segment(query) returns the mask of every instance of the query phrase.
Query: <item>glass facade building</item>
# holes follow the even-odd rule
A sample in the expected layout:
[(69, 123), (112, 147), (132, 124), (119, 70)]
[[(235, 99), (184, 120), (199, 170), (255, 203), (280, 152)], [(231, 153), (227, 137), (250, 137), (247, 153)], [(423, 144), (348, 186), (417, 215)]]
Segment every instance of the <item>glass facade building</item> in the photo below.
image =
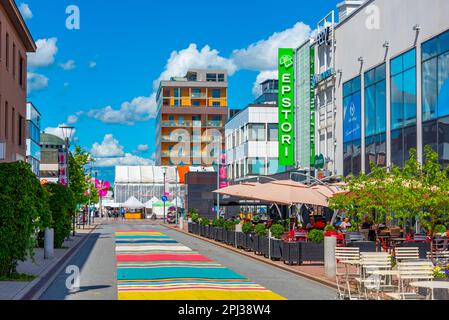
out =
[(27, 161), (31, 166), (33, 172), (39, 177), (40, 175), (41, 149), (40, 144), (40, 130), (41, 116), (39, 112), (36, 108), (32, 103), (27, 103), (27, 137), (26, 141), (27, 151)]
[(359, 76), (347, 82), (343, 86), (343, 97), (344, 118), (343, 127), (344, 173), (345, 177), (351, 173), (356, 174), (360, 173), (361, 169), (361, 77)]

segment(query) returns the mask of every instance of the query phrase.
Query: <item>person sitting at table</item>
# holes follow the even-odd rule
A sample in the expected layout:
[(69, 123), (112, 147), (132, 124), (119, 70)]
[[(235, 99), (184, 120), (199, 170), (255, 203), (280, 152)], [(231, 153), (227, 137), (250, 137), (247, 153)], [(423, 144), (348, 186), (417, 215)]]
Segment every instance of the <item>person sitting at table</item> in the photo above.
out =
[(310, 217), (309, 222), (306, 226), (306, 229), (309, 230), (313, 229), (315, 224), (315, 220), (314, 217)]
[(350, 223), (348, 218), (344, 218), (343, 222), (340, 224), (339, 228), (344, 231), (348, 228), (352, 226), (351, 223)]
[(371, 220), (369, 216), (365, 216), (365, 218), (364, 222), (361, 227), (362, 230), (368, 230), (368, 240), (371, 241), (375, 241), (376, 239), (376, 234), (374, 228), (374, 224)]

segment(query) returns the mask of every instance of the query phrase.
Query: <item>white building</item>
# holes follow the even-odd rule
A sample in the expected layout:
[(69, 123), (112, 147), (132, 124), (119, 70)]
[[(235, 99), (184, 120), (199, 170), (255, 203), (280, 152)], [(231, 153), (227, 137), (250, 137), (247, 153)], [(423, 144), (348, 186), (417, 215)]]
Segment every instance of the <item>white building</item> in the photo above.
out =
[(279, 150), (278, 139), (278, 110), (277, 105), (263, 104), (259, 105), (249, 105), (232, 118), (225, 126), (227, 168), (228, 178), (231, 181), (237, 181), (250, 176), (269, 175), (285, 171), (284, 167), (279, 165), (278, 154)]

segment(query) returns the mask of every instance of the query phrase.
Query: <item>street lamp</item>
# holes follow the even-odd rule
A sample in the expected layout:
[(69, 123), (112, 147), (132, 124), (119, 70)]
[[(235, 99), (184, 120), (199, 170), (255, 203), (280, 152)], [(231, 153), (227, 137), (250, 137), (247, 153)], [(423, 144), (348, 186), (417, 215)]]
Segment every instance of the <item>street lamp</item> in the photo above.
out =
[[(166, 180), (167, 168), (165, 167), (161, 168), (163, 169), (163, 195), (165, 198), (166, 194)], [(166, 222), (166, 201), (163, 201), (163, 219), (164, 225)]]
[[(62, 131), (63, 137), (65, 141), (66, 160), (67, 166), (67, 186), (71, 185), (70, 184), (69, 159), (69, 154), (70, 142), (73, 137), (75, 127), (71, 126), (66, 126), (64, 125), (59, 127)], [(75, 236), (76, 222), (75, 213), (73, 216), (73, 236)]]

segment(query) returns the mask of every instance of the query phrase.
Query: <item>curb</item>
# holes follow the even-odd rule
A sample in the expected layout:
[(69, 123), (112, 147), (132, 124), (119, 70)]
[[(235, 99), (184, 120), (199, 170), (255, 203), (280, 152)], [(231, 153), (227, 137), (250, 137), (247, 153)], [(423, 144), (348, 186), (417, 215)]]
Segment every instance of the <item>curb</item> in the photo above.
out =
[(15, 300), (38, 300), (41, 295), (48, 289), (55, 279), (61, 272), (66, 262), (76, 255), (83, 246), (92, 233), (97, 229), (100, 224), (96, 224), (94, 228), (89, 231), (82, 240), (81, 240), (73, 247), (60, 258), (50, 269), (40, 276), (39, 280), (25, 293), (18, 297), (12, 298)]
[(337, 284), (319, 277), (314, 276), (304, 272), (290, 269), (288, 266), (280, 265), (273, 262), (267, 258), (263, 258), (263, 259), (258, 256), (251, 254), (251, 255), (236, 248), (222, 243), (218, 242), (190, 233), (180, 230), (176, 227), (164, 225), (170, 229), (190, 236), (207, 242), (228, 250), (239, 254), (252, 259), (275, 267), (313, 281), (334, 289), (338, 289)]

